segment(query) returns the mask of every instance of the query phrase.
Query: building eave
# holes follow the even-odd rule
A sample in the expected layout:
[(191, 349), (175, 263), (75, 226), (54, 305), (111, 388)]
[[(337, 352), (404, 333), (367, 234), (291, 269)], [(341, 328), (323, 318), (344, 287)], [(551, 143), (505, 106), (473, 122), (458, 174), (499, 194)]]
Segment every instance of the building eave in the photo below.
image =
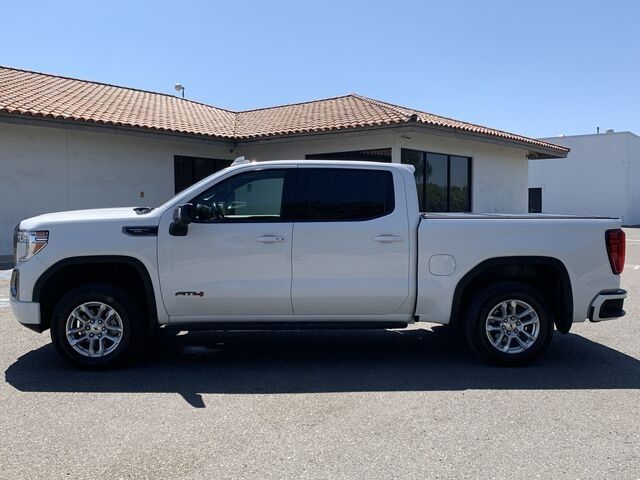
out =
[(427, 133), (513, 148), (523, 149), (527, 151), (527, 159), (543, 159), (566, 158), (570, 149), (565, 147), (555, 148), (547, 148), (527, 142), (502, 138), (461, 130), (427, 124), (413, 120), (406, 122), (402, 122), (329, 129), (320, 129), (312, 131), (286, 132), (274, 134), (248, 137), (219, 137), (197, 133), (183, 132), (108, 123), (47, 117), (43, 116), (0, 112), (0, 122), (18, 124), (60, 128), (126, 135), (151, 138), (159, 138), (227, 146), (233, 148), (244, 145), (256, 145), (287, 141), (299, 141), (304, 139), (331, 136), (350, 136), (354, 134), (381, 134), (399, 132), (418, 132)]
[(163, 140), (174, 141), (190, 142), (223, 146), (231, 148), (235, 147), (235, 140), (232, 138), (219, 137), (177, 132), (147, 128), (133, 127), (125, 125), (118, 125), (103, 123), (61, 119), (30, 115), (0, 113), (0, 123), (19, 125), (35, 126), (49, 128), (57, 128), (98, 133), (106, 133), (118, 135), (124, 135), (156, 139), (162, 138)]

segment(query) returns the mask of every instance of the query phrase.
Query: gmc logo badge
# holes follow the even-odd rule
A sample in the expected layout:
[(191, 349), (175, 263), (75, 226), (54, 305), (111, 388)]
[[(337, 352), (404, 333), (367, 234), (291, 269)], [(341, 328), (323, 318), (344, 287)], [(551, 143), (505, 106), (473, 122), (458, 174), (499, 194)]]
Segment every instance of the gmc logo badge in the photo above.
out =
[(175, 296), (195, 296), (202, 297), (204, 296), (204, 292), (200, 291), (201, 292), (189, 291), (180, 291), (182, 292), (177, 292), (176, 291)]

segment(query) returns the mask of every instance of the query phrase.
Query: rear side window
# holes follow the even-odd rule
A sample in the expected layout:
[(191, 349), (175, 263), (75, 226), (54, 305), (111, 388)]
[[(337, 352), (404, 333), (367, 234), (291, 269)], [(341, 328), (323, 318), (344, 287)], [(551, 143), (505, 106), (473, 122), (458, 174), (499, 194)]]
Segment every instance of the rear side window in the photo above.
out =
[(393, 177), (391, 172), (382, 170), (315, 168), (298, 168), (296, 190), (296, 198), (293, 215), (296, 221), (359, 221), (373, 219), (387, 215), (394, 210), (394, 200)]

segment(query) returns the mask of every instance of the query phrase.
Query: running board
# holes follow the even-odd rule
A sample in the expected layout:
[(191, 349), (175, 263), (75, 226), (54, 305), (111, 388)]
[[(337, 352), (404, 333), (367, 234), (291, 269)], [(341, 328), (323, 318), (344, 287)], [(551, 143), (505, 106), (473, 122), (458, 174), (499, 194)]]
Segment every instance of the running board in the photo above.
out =
[(385, 322), (347, 321), (341, 322), (337, 321), (333, 322), (265, 322), (209, 322), (187, 323), (163, 325), (160, 329), (167, 330), (179, 330), (183, 331), (202, 330), (227, 331), (232, 330), (244, 331), (253, 330), (333, 330), (370, 329), (393, 329), (406, 328), (408, 323), (400, 322)]

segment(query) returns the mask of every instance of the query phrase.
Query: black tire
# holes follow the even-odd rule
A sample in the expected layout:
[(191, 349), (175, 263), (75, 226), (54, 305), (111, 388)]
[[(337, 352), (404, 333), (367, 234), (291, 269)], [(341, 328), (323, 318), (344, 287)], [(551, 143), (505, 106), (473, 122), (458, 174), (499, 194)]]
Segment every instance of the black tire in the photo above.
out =
[[(74, 366), (86, 369), (103, 369), (121, 366), (130, 361), (139, 348), (143, 335), (143, 320), (137, 303), (123, 290), (112, 285), (95, 283), (82, 286), (74, 289), (61, 298), (52, 313), (50, 333), (52, 341), (58, 353)], [(117, 313), (122, 326), (122, 332), (112, 331), (107, 332), (120, 339), (118, 343), (104, 339), (105, 351), (111, 346), (113, 350), (101, 356), (88, 356), (77, 351), (71, 344), (66, 334), (67, 320), (77, 307), (92, 302), (105, 304)], [(89, 343), (85, 341), (77, 348), (82, 348)], [(90, 312), (96, 312), (97, 306), (93, 311), (89, 306)], [(97, 347), (92, 342), (93, 350)], [(96, 333), (95, 341), (100, 334)]]
[[(540, 356), (548, 347), (552, 339), (554, 328), (550, 312), (542, 295), (535, 289), (525, 284), (513, 282), (502, 282), (491, 285), (480, 291), (472, 300), (467, 311), (464, 324), (466, 340), (474, 352), (482, 358), (496, 364), (507, 366), (518, 366), (528, 364)], [(490, 326), (502, 329), (488, 334), (486, 323), (490, 314), (501, 314), (505, 309), (498, 307), (502, 302), (506, 302), (511, 300), (523, 302), (532, 308), (538, 318), (538, 331), (537, 338), (530, 344), (525, 333), (511, 332), (511, 328), (528, 329), (524, 332), (530, 335), (534, 326), (523, 326), (524, 321), (532, 319), (532, 315), (526, 315), (518, 326), (514, 327), (515, 322), (519, 321), (516, 315), (509, 315), (509, 311), (504, 312), (504, 316), (508, 317), (506, 325), (501, 322), (492, 321)], [(490, 335), (495, 343), (500, 338), (498, 344), (513, 352), (501, 351), (491, 342)], [(524, 340), (527, 348), (520, 352), (514, 351), (519, 348), (525, 348), (518, 340)], [(520, 304), (516, 304), (521, 315), (527, 309)], [(510, 301), (505, 308), (512, 309)]]

